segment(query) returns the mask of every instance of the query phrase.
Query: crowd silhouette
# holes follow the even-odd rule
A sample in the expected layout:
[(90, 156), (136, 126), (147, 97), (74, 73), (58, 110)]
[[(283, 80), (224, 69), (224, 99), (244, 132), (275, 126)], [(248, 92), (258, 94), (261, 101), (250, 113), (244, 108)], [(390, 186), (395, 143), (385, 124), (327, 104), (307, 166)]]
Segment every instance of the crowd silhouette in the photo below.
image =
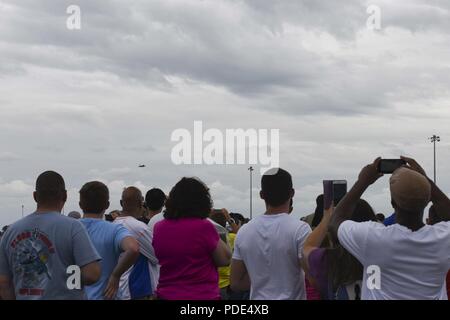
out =
[[(338, 203), (327, 204), (322, 194), (316, 198), (317, 207), (314, 213), (299, 220), (292, 216), (295, 191), (290, 173), (281, 168), (271, 169), (261, 177), (260, 199), (265, 203), (266, 211), (250, 220), (241, 214), (215, 208), (207, 185), (196, 177), (182, 177), (167, 194), (156, 187), (144, 194), (133, 185), (123, 189), (120, 202), (121, 209), (107, 212), (110, 207), (109, 191), (106, 185), (98, 181), (87, 182), (79, 190), (79, 205), (81, 213), (75, 211), (66, 216), (61, 213), (68, 197), (63, 177), (53, 170), (38, 175), (33, 196), (37, 206), (35, 211), (0, 231), (0, 298), (6, 300), (67, 299), (72, 300), (369, 300), (448, 299), (450, 279), (450, 200), (426, 174), (422, 167), (412, 158), (401, 157), (405, 164), (391, 174), (389, 186), (394, 214), (387, 217), (374, 211), (369, 203), (361, 197), (383, 174), (379, 169), (380, 157), (362, 169), (355, 183)], [(428, 217), (424, 220), (424, 212), (431, 202)], [(79, 273), (68, 273), (74, 267)]]

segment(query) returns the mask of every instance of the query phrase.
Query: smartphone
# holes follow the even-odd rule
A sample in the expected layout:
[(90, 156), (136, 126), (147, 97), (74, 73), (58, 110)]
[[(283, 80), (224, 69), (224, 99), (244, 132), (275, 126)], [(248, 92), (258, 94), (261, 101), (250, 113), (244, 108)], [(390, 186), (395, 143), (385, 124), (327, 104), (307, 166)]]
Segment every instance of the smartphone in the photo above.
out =
[(385, 174), (391, 174), (396, 170), (406, 164), (405, 160), (399, 159), (382, 159), (379, 163), (378, 168), (378, 172)]
[(335, 206), (340, 202), (347, 192), (347, 181), (345, 180), (325, 180), (323, 181), (324, 193), (324, 208), (327, 209), (331, 207), (332, 205)]

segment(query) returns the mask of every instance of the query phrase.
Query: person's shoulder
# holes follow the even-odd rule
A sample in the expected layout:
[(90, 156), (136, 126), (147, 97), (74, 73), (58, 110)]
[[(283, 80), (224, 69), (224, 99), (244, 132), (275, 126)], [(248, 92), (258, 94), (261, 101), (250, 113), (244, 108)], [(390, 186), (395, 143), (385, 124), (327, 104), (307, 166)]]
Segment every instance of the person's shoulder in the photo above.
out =
[(82, 219), (76, 219), (66, 216), (62, 214), (52, 214), (48, 217), (51, 219), (52, 219), (57, 222), (60, 223), (75, 225), (82, 225), (81, 221), (80, 220)]
[(114, 232), (119, 231), (123, 229), (127, 229), (121, 224), (117, 224), (113, 223), (100, 219), (92, 219), (91, 222), (91, 224), (95, 226), (96, 228), (101, 229), (107, 231)]
[(438, 232), (443, 233), (450, 234), (450, 221), (443, 221), (441, 222), (440, 222), (431, 226), (430, 227), (434, 230)]
[(347, 227), (360, 228), (364, 228), (379, 229), (386, 230), (387, 228), (384, 224), (374, 221), (368, 221), (358, 222), (350, 220), (345, 220), (347, 221), (342, 222), (339, 228), (343, 227), (343, 228)]
[(69, 228), (75, 233), (83, 231), (87, 231), (87, 229), (85, 225), (78, 219), (71, 218), (63, 215), (58, 216), (55, 221), (59, 224), (64, 228), (65, 227)]
[(221, 228), (226, 229), (216, 223), (212, 220), (208, 218), (204, 218), (206, 219), (192, 219), (190, 220), (193, 224), (198, 226), (200, 228), (204, 228), (213, 229), (217, 230), (218, 228), (220, 230)]
[(288, 227), (297, 231), (298, 230), (309, 232), (311, 229), (310, 225), (306, 222), (301, 220), (300, 219), (289, 214), (287, 214), (283, 216), (283, 218), (285, 221), (285, 225)]
[(131, 220), (130, 218), (130, 223), (134, 229), (140, 230), (141, 231), (145, 231), (150, 230), (147, 224), (137, 219), (133, 218)]
[(248, 234), (253, 234), (254, 227), (256, 224), (256, 220), (252, 220), (247, 223), (241, 226), (238, 231), (235, 237), (235, 241), (239, 242), (242, 241), (243, 237), (247, 237)]
[(450, 227), (450, 221), (442, 221), (438, 223), (433, 226), (444, 229), (449, 229)]

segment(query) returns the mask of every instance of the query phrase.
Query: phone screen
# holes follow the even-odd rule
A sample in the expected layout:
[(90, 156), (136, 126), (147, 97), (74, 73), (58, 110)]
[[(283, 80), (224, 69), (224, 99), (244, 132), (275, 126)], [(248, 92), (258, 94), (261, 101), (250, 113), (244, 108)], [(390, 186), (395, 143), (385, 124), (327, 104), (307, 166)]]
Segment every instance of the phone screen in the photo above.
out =
[(343, 180), (338, 180), (333, 182), (333, 202), (335, 206), (339, 203), (346, 194), (347, 192), (347, 181)]
[(347, 192), (347, 181), (345, 180), (325, 180), (323, 181), (324, 191), (324, 208), (327, 209), (332, 205), (336, 206), (341, 200), (345, 195)]
[(404, 160), (400, 159), (382, 159), (379, 164), (378, 169), (379, 172), (385, 174), (391, 174), (400, 167), (406, 164), (406, 162)]

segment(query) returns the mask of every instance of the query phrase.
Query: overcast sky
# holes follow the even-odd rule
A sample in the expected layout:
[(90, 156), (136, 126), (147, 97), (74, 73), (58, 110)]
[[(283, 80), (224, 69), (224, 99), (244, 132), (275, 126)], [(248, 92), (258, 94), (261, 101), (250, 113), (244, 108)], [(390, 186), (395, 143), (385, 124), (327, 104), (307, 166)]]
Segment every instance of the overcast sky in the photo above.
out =
[[(167, 193), (181, 176), (199, 176), (211, 189), (215, 205), (249, 215), (249, 177), (246, 165), (201, 166), (173, 164), (170, 157), (174, 143), (170, 139), (173, 131), (181, 127), (192, 131), (194, 120), (202, 120), (204, 128), (280, 129), (280, 165), (292, 173), (296, 190), (294, 213), (299, 217), (313, 212), (316, 196), (322, 193), (322, 179), (346, 179), (352, 184), (360, 169), (379, 155), (389, 159), (403, 154), (416, 157), (432, 175), (432, 144), (426, 139), (436, 132), (442, 139), (438, 146), (438, 183), (446, 191), (450, 191), (450, 108), (450, 4), (449, 0), (345, 1), (313, 0), (108, 0), (0, 0), (0, 226), (20, 219), (22, 203), (27, 214), (35, 209), (32, 194), (35, 179), (40, 172), (50, 169), (60, 172), (66, 181), (70, 195), (64, 211), (78, 210), (78, 190), (84, 182), (96, 179), (106, 182), (111, 189), (111, 209), (119, 208), (119, 197), (123, 186), (136, 185), (144, 192), (151, 187), (160, 187)], [(364, 195), (377, 212), (391, 213), (387, 176), (378, 182)], [(81, 30), (68, 30), (66, 9), (71, 3), (81, 7)], [(381, 30), (369, 30), (366, 25), (368, 4), (378, 5), (381, 10)], [(263, 203), (258, 198), (260, 174), (254, 171), (254, 213), (263, 213)]]

